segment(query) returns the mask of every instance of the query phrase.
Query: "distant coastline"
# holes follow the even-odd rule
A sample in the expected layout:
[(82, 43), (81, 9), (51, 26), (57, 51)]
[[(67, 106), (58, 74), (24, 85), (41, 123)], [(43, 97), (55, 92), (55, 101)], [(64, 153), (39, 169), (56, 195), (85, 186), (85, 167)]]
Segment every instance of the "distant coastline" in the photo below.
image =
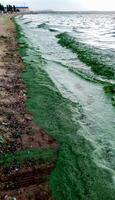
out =
[(21, 14), (115, 14), (115, 11), (61, 11), (47, 10), (40, 10), (38, 11), (31, 11), (23, 13), (18, 13)]

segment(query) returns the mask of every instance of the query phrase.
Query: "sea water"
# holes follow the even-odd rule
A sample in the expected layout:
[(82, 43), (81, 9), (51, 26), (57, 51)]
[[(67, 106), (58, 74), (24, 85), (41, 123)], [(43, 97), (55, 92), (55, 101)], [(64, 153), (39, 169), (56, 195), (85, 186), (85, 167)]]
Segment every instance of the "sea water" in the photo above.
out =
[(104, 85), (109, 84), (115, 84), (115, 13), (46, 13), (48, 14), (25, 15), (16, 17), (16, 21), (20, 28), (20, 32), (18, 39), (20, 46), (20, 51), (26, 66), (22, 76), (27, 86), (28, 97), (27, 104), (27, 109), (33, 113), (34, 119), (38, 125), (46, 131), (59, 142), (59, 152), (56, 167), (52, 173), (49, 181), (54, 199), (59, 200), (115, 200), (115, 108), (112, 104), (110, 95), (105, 93), (104, 89)]

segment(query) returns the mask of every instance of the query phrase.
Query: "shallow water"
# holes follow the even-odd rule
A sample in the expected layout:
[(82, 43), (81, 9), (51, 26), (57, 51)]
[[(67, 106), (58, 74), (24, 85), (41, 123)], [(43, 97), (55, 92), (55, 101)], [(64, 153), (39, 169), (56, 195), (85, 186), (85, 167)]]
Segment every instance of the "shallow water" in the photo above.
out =
[[(114, 66), (115, 57), (114, 53), (115, 49), (114, 24), (114, 15), (101, 14), (83, 15), (72, 14), (70, 15), (43, 14), (41, 15), (30, 15), (18, 17), (16, 20), (21, 28), (21, 34), (19, 40), (23, 52), (22, 56), (26, 64), (29, 66), (24, 73), (23, 77), (28, 87), (28, 91), (29, 97), (27, 105), (29, 110), (33, 112), (36, 122), (45, 129), (55, 138), (59, 141), (60, 147), (57, 165), (50, 179), (50, 183), (53, 195), (56, 200), (74, 200), (81, 199), (85, 200), (108, 199), (114, 199), (115, 191), (115, 109), (112, 105), (109, 95), (105, 94), (102, 83), (111, 83), (115, 81), (115, 64)], [(75, 44), (77, 41), (77, 51), (72, 51), (72, 46), (67, 43), (58, 43), (59, 39), (55, 36), (66, 31), (69, 37), (74, 37)], [(92, 62), (97, 58), (99, 66), (105, 67), (104, 74), (95, 73), (92, 69)], [(108, 79), (107, 72), (109, 66), (112, 70), (112, 75)], [(79, 52), (86, 55), (90, 61), (79, 56)], [(91, 81), (86, 80), (86, 75)], [(79, 76), (79, 72), (83, 75)], [(26, 48), (23, 44), (26, 43)]]

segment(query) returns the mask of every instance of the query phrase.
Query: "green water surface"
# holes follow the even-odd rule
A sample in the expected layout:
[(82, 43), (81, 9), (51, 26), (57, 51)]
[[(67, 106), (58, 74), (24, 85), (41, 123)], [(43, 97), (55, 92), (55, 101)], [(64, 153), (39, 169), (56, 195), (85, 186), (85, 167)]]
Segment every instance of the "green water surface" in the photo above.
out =
[[(39, 48), (36, 49), (29, 44), (28, 40), (20, 31), (18, 26), (18, 39), (20, 46), (20, 51), (26, 66), (22, 74), (22, 77), (27, 87), (27, 99), (26, 106), (28, 111), (33, 113), (34, 120), (39, 126), (48, 132), (52, 137), (58, 141), (59, 147), (58, 157), (56, 167), (50, 177), (49, 183), (52, 190), (52, 194), (55, 200), (115, 200), (115, 183), (114, 179), (115, 175), (115, 167), (114, 163), (115, 159), (114, 139), (114, 132), (115, 128), (112, 123), (114, 114), (112, 106), (109, 100), (104, 93), (102, 85), (89, 82), (78, 77), (67, 69), (53, 63), (42, 58)], [(104, 116), (111, 124), (105, 124)], [(89, 98), (93, 100), (88, 102), (88, 98), (88, 94), (93, 96)], [(107, 111), (111, 111), (110, 117), (107, 115)], [(91, 104), (92, 110), (88, 111), (90, 107), (87, 106)], [(104, 111), (100, 109), (105, 109), (104, 114), (98, 114)], [(79, 88), (77, 87), (79, 82)], [(100, 96), (102, 100), (99, 100)], [(93, 109), (94, 105), (96, 109)]]

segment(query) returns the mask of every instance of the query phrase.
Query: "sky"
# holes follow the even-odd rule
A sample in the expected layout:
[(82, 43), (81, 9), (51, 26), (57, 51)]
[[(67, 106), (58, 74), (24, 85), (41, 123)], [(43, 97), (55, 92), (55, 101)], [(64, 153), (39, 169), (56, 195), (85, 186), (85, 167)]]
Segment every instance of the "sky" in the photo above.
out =
[(111, 11), (115, 10), (115, 0), (0, 0), (0, 3), (7, 4), (14, 4), (18, 6), (22, 6), (25, 5), (30, 7), (32, 11), (33, 10), (49, 10), (47, 9), (56, 10), (70, 10), (74, 11), (93, 10), (105, 11), (109, 10)]

